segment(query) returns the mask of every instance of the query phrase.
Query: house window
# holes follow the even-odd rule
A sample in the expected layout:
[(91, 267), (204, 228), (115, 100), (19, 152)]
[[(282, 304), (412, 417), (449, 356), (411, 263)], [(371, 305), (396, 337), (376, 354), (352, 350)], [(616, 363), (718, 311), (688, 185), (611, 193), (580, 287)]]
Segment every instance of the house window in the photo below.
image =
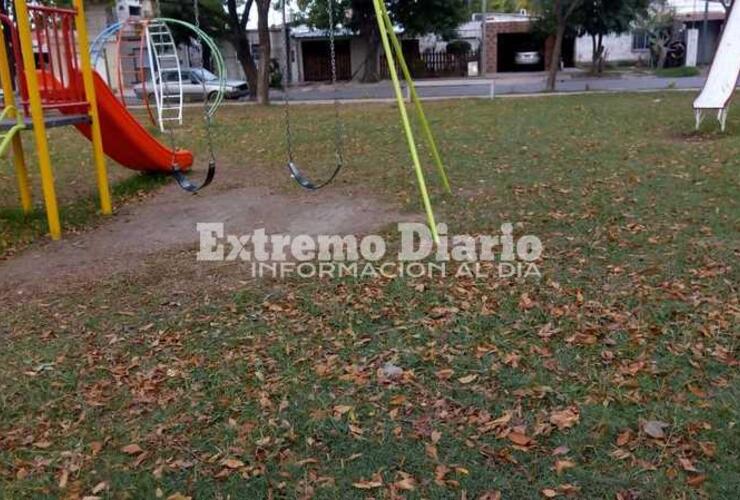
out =
[(141, 7), (139, 6), (129, 6), (129, 15), (132, 16), (140, 16), (141, 14)]
[(646, 51), (650, 49), (650, 42), (648, 33), (644, 30), (637, 30), (632, 32), (632, 51)]

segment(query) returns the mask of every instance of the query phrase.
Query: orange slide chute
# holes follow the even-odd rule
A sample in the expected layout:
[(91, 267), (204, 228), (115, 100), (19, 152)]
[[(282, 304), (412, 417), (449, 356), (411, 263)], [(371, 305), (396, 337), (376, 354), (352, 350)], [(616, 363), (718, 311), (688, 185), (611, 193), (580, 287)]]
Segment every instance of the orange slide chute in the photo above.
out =
[[(94, 72), (94, 81), (103, 141), (103, 147), (106, 155), (120, 164), (133, 170), (168, 173), (172, 172), (173, 154), (172, 150), (166, 147), (141, 125), (119, 100), (98, 73)], [(186, 150), (177, 150), (174, 155), (174, 159), (181, 171), (186, 171), (193, 165), (193, 156), (191, 152)], [(90, 140), (92, 128), (87, 124), (80, 124), (75, 127)], [(83, 78), (79, 74), (80, 82)]]

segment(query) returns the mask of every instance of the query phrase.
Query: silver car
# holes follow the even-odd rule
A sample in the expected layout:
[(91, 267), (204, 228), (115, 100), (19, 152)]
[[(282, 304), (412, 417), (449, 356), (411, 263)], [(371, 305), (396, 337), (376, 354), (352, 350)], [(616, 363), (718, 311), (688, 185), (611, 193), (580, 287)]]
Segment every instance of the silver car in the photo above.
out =
[(541, 63), (541, 57), (538, 51), (521, 51), (515, 53), (515, 63), (518, 65), (535, 65)]
[[(219, 90), (219, 78), (209, 71), (201, 68), (183, 68), (180, 73), (182, 80), (183, 100), (188, 101), (194, 101), (203, 100), (204, 97), (213, 98)], [(225, 98), (230, 99), (237, 99), (249, 95), (249, 88), (246, 81), (236, 80), (225, 80)], [(162, 72), (164, 95), (176, 95), (179, 91), (178, 85), (179, 79), (177, 71), (173, 70), (168, 70)], [(153, 100), (154, 93), (150, 82), (146, 85), (139, 83), (132, 87), (137, 98), (142, 99), (146, 90), (148, 100)]]

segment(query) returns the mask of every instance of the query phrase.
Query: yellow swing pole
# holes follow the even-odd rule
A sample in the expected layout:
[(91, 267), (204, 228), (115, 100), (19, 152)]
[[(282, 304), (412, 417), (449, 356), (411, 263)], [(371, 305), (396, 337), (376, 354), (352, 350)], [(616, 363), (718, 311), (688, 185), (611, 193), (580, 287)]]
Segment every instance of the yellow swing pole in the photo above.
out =
[(385, 23), (387, 27), (387, 32), (395, 50), (397, 59), (409, 89), (411, 99), (414, 104), (434, 159), (439, 176), (447, 193), (452, 194), (451, 188), (449, 182), (443, 163), (421, 102), (404, 56), (401, 44), (393, 29), (393, 25), (384, 2), (381, 0), (380, 5)]
[(375, 12), (379, 28), (380, 35), (393, 85), (399, 109), (404, 130), (417, 179), (429, 226), (435, 243), (439, 245), (439, 237), (434, 214), (430, 199), (427, 190), (424, 174), (421, 166), (417, 149), (411, 126), (405, 104), (403, 95), (395, 65), (393, 54), (390, 43), (388, 38), (387, 27), (382, 14), (381, 0), (373, 0)]
[(89, 113), (91, 120), (91, 127), (93, 150), (93, 157), (96, 170), (97, 182), (102, 213), (109, 216), (112, 212), (112, 205), (108, 180), (98, 108), (91, 60), (89, 50), (89, 42), (83, 0), (74, 0), (74, 6), (77, 12), (75, 23), (79, 41), (80, 51), (79, 49), (81, 68), (86, 98), (90, 106)]
[[(0, 78), (4, 95), (4, 104), (8, 111), (7, 118), (17, 120), (22, 124), (22, 119), (21, 114), (17, 107), (14, 92), (12, 76), (8, 56), (7, 45), (5, 39), (4, 26), (0, 22)], [(19, 133), (15, 133), (11, 139), (13, 164), (17, 179), (23, 212), (27, 214), (31, 212), (32, 208), (32, 200), (30, 186), (21, 137)]]
[(42, 186), (50, 234), (53, 240), (61, 239), (61, 228), (52, 168), (44, 118), (44, 114), (35, 63), (32, 37), (26, 0), (17, 0), (15, 3), (18, 27), (24, 70), (28, 91), (30, 108), (41, 175)]

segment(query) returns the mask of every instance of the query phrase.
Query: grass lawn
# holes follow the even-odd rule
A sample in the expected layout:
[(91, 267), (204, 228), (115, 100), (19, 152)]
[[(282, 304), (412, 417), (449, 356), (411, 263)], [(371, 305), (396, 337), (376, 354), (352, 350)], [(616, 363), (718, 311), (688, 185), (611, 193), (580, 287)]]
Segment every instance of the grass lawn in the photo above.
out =
[[(178, 494), (200, 498), (480, 498), (578, 497), (583, 498), (738, 498), (740, 491), (738, 411), (738, 260), (740, 117), (731, 111), (726, 135), (708, 121), (702, 134), (692, 133), (691, 94), (667, 93), (438, 102), (426, 105), (457, 194), (449, 198), (433, 187), (438, 214), (454, 233), (496, 234), (502, 222), (517, 222), (517, 233), (537, 235), (545, 245), (542, 280), (468, 279), (250, 280), (236, 264), (196, 264), (194, 251), (152, 260), (140, 270), (38, 297), (12, 297), (0, 307), (0, 497), (70, 497), (153, 498)], [(333, 190), (369, 194), (419, 212), (418, 198), (395, 108), (389, 104), (344, 106), (349, 166)], [(285, 175), (281, 108), (227, 107), (221, 115), (217, 145), (228, 176), (286, 191), (294, 188)], [(82, 227), (99, 222), (90, 199), (95, 191), (88, 161), (79, 159), (80, 142), (71, 131), (52, 131), (58, 182), (65, 208)], [(329, 170), (332, 107), (295, 106), (298, 158), (316, 177)], [(0, 233), (6, 255), (39, 237), (40, 222), (28, 225), (7, 212), (0, 214)], [(153, 183), (117, 170), (124, 200)], [(0, 187), (0, 207), (15, 206), (15, 183), (6, 169)], [(404, 372), (389, 378), (382, 369), (389, 362)], [(197, 146), (203, 149), (198, 126), (192, 127)]]
[(669, 78), (698, 76), (701, 73), (699, 69), (694, 67), (681, 66), (683, 67), (666, 68), (656, 69), (654, 73), (656, 76)]

